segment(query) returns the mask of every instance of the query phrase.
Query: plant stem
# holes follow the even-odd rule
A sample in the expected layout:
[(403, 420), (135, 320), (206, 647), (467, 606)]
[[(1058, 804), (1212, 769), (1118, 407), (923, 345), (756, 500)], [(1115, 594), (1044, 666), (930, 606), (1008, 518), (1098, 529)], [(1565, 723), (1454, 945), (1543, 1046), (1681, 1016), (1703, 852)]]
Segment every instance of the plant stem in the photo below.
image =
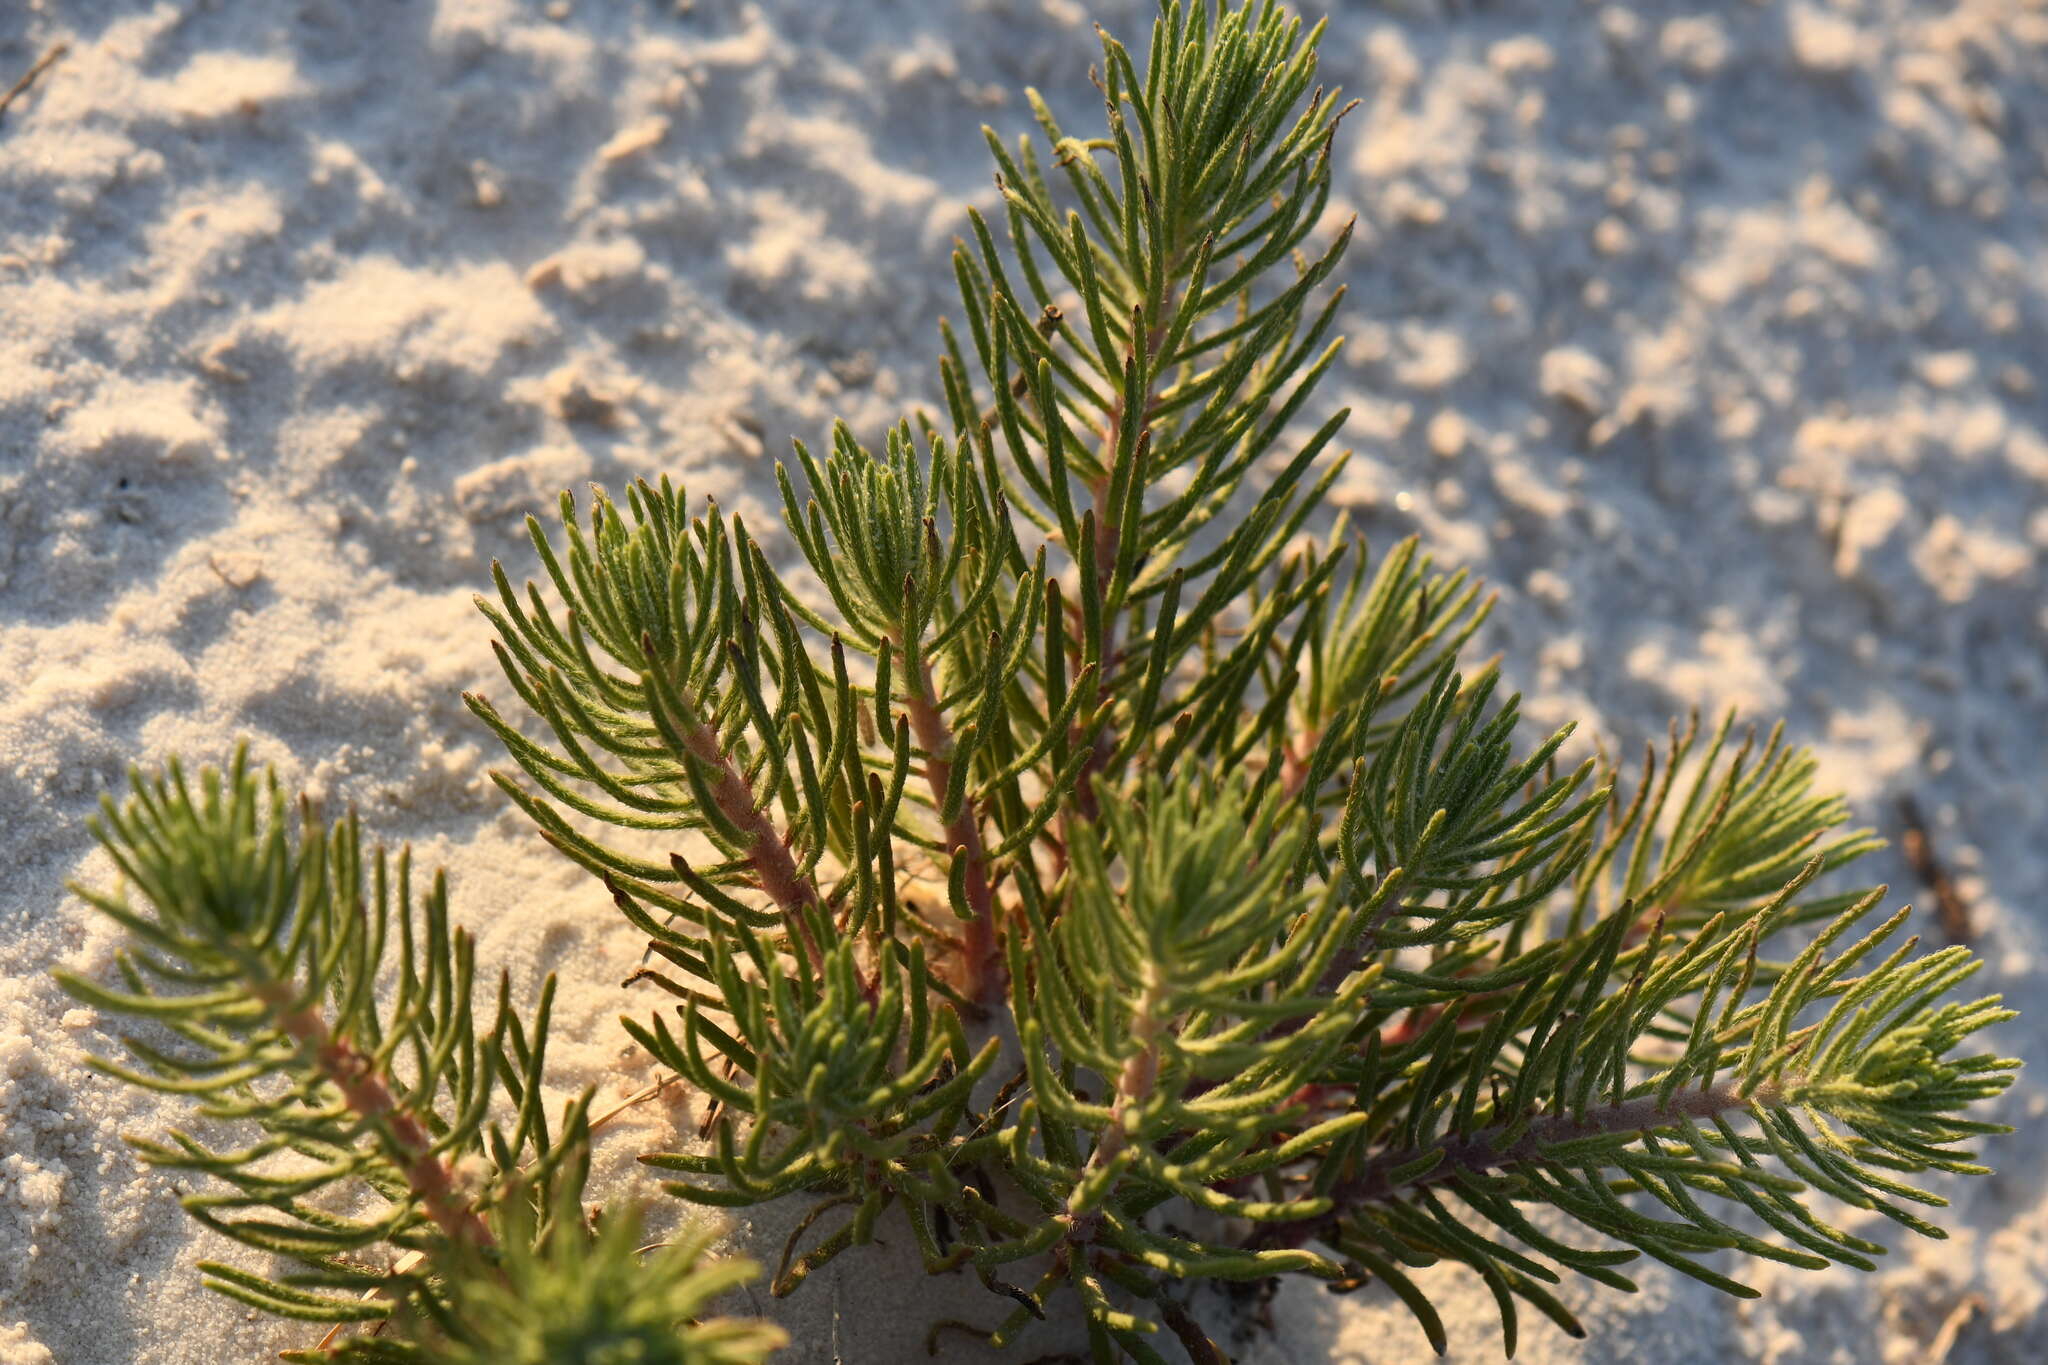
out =
[[(1346, 979), (1369, 962), (1378, 949), (1378, 933), (1388, 918), (1400, 908), (1399, 896), (1390, 895), (1374, 912), (1360, 933), (1357, 943), (1347, 950), (1340, 950), (1316, 982), (1315, 995), (1333, 998)], [(1304, 1014), (1281, 1020), (1266, 1033), (1268, 1038), (1289, 1037), (1308, 1024), (1313, 1016)], [(1369, 1002), (1369, 996), (1359, 1004), (1361, 1009)]]
[[(962, 929), (962, 993), (972, 1002), (983, 1005), (1002, 986), (1003, 968), (997, 945), (994, 896), (977, 811), (969, 794), (944, 829), (948, 848), (965, 861), (965, 895), (972, 914)], [(928, 660), (911, 661), (899, 640), (906, 675), (913, 681), (904, 701), (913, 732), (926, 754), (925, 773), (935, 802), (942, 807), (951, 784), (956, 742), (939, 706)]]
[[(1160, 1062), (1157, 1038), (1167, 1022), (1159, 1017), (1165, 985), (1156, 964), (1146, 963), (1144, 989), (1135, 1006), (1131, 1026), (1131, 1039), (1137, 1046), (1119, 1074), (1109, 1120), (1084, 1169), (1082, 1183), (1116, 1159), (1128, 1143), (1126, 1117), (1131, 1108), (1148, 1100), (1156, 1087)], [(1092, 1213), (1075, 1219), (1066, 1236), (1069, 1242), (1087, 1241), (1097, 1220)]]
[[(1681, 1090), (1662, 1103), (1654, 1093), (1591, 1111), (1580, 1117), (1561, 1114), (1533, 1119), (1513, 1142), (1501, 1143), (1510, 1125), (1494, 1124), (1461, 1137), (1450, 1136), (1427, 1146), (1383, 1152), (1367, 1161), (1353, 1177), (1332, 1189), (1333, 1207), (1327, 1213), (1293, 1223), (1272, 1225), (1253, 1241), (1259, 1246), (1298, 1245), (1322, 1234), (1353, 1208), (1393, 1198), (1405, 1190), (1466, 1175), (1542, 1159), (1545, 1147), (1572, 1140), (1626, 1133), (1642, 1133), (1675, 1126), (1680, 1119), (1704, 1119), (1733, 1110), (1778, 1104), (1787, 1088), (1780, 1082), (1765, 1082), (1746, 1092), (1732, 1083), (1703, 1090)], [(1443, 1155), (1428, 1171), (1397, 1183), (1391, 1173), (1439, 1149)]]
[(495, 1240), (473, 1204), (459, 1196), (451, 1167), (433, 1153), (433, 1137), (420, 1121), (402, 1108), (369, 1058), (330, 1031), (323, 1017), (313, 1008), (290, 1008), (296, 992), (286, 985), (272, 985), (257, 994), (278, 1013), (277, 1026), (314, 1057), (322, 1074), (339, 1089), (349, 1109), (375, 1124), (390, 1157), (427, 1214), (453, 1243), (479, 1247), (491, 1245)]
[[(1107, 507), (1108, 481), (1105, 477), (1094, 485), (1097, 533), (1095, 550), (1098, 592), (1107, 596), (1118, 550), (1118, 531), (1110, 520)], [(1090, 752), (1077, 777), (1074, 790), (1077, 809), (1082, 818), (1092, 821), (1098, 818), (1099, 811), (1092, 778), (1104, 767), (1116, 746), (1106, 723), (1090, 742)], [(1117, 640), (1117, 620), (1113, 614), (1105, 613), (1102, 626), (1101, 660), (1098, 675), (1107, 682), (1121, 662), (1120, 647)], [(1109, 422), (1112, 443), (1121, 402), (1111, 407)], [(1070, 739), (1075, 742), (1086, 738), (1077, 724), (1070, 732)]]
[(708, 726), (698, 723), (689, 725), (683, 735), (691, 754), (713, 768), (717, 775), (710, 791), (722, 814), (748, 837), (746, 856), (760, 882), (760, 888), (781, 910), (793, 941), (800, 942), (813, 969), (822, 972), (823, 958), (806, 913), (822, 908), (815, 886), (799, 872), (791, 851)]
[[(1123, 529), (1117, 525), (1109, 504), (1118, 432), (1128, 405), (1136, 401), (1143, 420), (1149, 422), (1157, 400), (1149, 380), (1143, 391), (1135, 395), (1118, 393), (1105, 408), (1102, 442), (1104, 474), (1090, 485), (1095, 510), (1096, 542), (1094, 548), (1098, 592), (1106, 599), (1113, 582)], [(1091, 751), (1078, 775), (1074, 789), (1077, 808), (1082, 818), (1092, 821), (1100, 815), (1092, 780), (1116, 750), (1116, 740), (1106, 726), (1093, 739)], [(1099, 675), (1106, 693), (1121, 662), (1116, 615), (1105, 611)], [(1153, 321), (1143, 336), (1146, 374), (1153, 375), (1152, 357), (1168, 327), (1173, 291), (1169, 286), (1165, 297), (1152, 310)], [(1142, 461), (1149, 446), (1150, 426), (1143, 426), (1134, 440), (1134, 459)], [(1133, 480), (1142, 479), (1143, 469), (1132, 470)]]

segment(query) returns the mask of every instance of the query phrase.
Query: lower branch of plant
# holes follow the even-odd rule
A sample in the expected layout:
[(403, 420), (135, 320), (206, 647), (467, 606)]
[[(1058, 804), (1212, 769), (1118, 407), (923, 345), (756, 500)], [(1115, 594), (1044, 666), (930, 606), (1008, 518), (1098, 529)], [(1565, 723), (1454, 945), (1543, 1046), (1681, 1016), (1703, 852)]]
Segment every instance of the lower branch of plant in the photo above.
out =
[(745, 855), (764, 891), (782, 912), (792, 942), (800, 944), (814, 970), (822, 970), (823, 957), (806, 913), (821, 906), (815, 887), (801, 873), (786, 842), (756, 800), (746, 782), (708, 727), (697, 723), (684, 734), (692, 754), (712, 768), (716, 775), (710, 791), (724, 817), (748, 837)]
[(278, 1026), (315, 1058), (322, 1075), (338, 1088), (350, 1110), (374, 1124), (392, 1160), (423, 1209), (451, 1242), (477, 1247), (490, 1245), (494, 1238), (473, 1203), (460, 1196), (451, 1167), (433, 1153), (434, 1139), (423, 1123), (400, 1105), (371, 1061), (345, 1040), (332, 1034), (322, 1016), (311, 1008), (291, 1008), (293, 991), (280, 986), (262, 996), (279, 1013)]
[[(1001, 986), (1002, 964), (998, 948), (993, 888), (974, 798), (967, 795), (945, 827), (946, 844), (953, 856), (965, 859), (964, 877), (966, 902), (973, 916), (962, 926), (962, 993), (969, 1001), (984, 1005)], [(926, 754), (925, 774), (935, 802), (942, 807), (952, 781), (955, 739), (939, 707), (929, 662), (921, 662), (912, 670), (906, 657), (906, 671), (913, 681), (906, 695), (906, 708), (913, 733)]]
[[(1150, 976), (1134, 1012), (1130, 1033), (1135, 1050), (1126, 1061), (1118, 1077), (1108, 1123), (1084, 1170), (1082, 1184), (1116, 1160), (1128, 1143), (1127, 1117), (1132, 1108), (1149, 1100), (1157, 1084), (1160, 1062), (1157, 1039), (1166, 1022), (1158, 1016), (1164, 991), (1154, 968), (1147, 968)], [(1069, 1242), (1084, 1243), (1092, 1237), (1096, 1217), (1090, 1214), (1075, 1216), (1066, 1236)]]
[[(1367, 1160), (1355, 1175), (1332, 1190), (1333, 1207), (1324, 1214), (1296, 1222), (1270, 1225), (1253, 1236), (1254, 1246), (1296, 1246), (1318, 1237), (1357, 1207), (1394, 1198), (1407, 1190), (1541, 1159), (1546, 1147), (1583, 1138), (1654, 1131), (1685, 1119), (1700, 1119), (1777, 1103), (1784, 1090), (1780, 1083), (1766, 1082), (1747, 1092), (1732, 1084), (1673, 1093), (1666, 1101), (1653, 1094), (1586, 1112), (1583, 1116), (1557, 1115), (1533, 1119), (1513, 1141), (1502, 1142), (1510, 1127), (1505, 1124), (1490, 1125), (1463, 1136), (1449, 1136), (1429, 1146), (1383, 1152)], [(1422, 1174), (1398, 1181), (1393, 1174), (1440, 1149), (1442, 1156)]]

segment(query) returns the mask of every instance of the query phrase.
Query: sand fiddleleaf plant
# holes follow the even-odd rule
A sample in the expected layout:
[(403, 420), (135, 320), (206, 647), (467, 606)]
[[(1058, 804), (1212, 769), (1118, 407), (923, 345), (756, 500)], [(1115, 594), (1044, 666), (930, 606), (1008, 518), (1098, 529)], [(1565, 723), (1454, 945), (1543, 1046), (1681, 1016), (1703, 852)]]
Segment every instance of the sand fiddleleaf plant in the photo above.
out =
[[(543, 580), (480, 597), (515, 708), (467, 697), (516, 765), (496, 779), (548, 841), (596, 876), (650, 949), (625, 1030), (708, 1105), (703, 1144), (644, 1156), (681, 1200), (723, 1207), (794, 1199), (807, 1209), (771, 1283), (784, 1295), (836, 1258), (885, 1240), (992, 1292), (987, 1322), (933, 1324), (1007, 1344), (1038, 1318), (1069, 1317), (1098, 1361), (1223, 1360), (1199, 1287), (1290, 1274), (1398, 1295), (1440, 1351), (1439, 1263), (1462, 1265), (1492, 1290), (1510, 1355), (1527, 1309), (1579, 1334), (1566, 1276), (1628, 1291), (1644, 1258), (1739, 1295), (1744, 1260), (1871, 1268), (1885, 1249), (1844, 1206), (1938, 1238), (1925, 1174), (1981, 1172), (1963, 1143), (2003, 1129), (1974, 1115), (2016, 1067), (1971, 1041), (2009, 1013), (1956, 991), (1980, 964), (1963, 947), (1922, 954), (1878, 890), (1820, 890), (1820, 879), (1875, 846), (1782, 741), (1681, 728), (1631, 776), (1603, 760), (1560, 766), (1568, 730), (1529, 741), (1493, 670), (1456, 664), (1491, 600), (1406, 541), (1375, 561), (1342, 528), (1311, 535), (1347, 414), (1314, 409), (1341, 290), (1325, 287), (1351, 232), (1327, 220), (1330, 151), (1347, 105), (1316, 81), (1317, 34), (1270, 2), (1232, 8), (1164, 5), (1143, 63), (1107, 34), (1096, 74), (1106, 121), (1079, 137), (1032, 94), (1041, 136), (1011, 147), (991, 134), (1001, 212), (974, 214), (954, 257), (962, 325), (942, 327), (941, 413), (917, 413), (868, 446), (843, 425), (778, 469), (783, 524), (770, 536), (662, 481), (562, 499), (559, 531), (529, 521)], [(574, 1212), (580, 1109), (550, 1131), (535, 1105), (544, 1023), (464, 1024), (470, 967), (433, 894), (416, 937), (400, 937), (399, 1004), (380, 1015), (362, 967), (378, 954), (317, 927), (233, 958), (183, 957), (190, 888), (291, 921), (265, 862), (208, 883), (245, 835), (234, 821), (193, 828), (185, 862), (123, 861), (160, 918), (100, 896), (179, 991), (71, 985), (106, 1006), (168, 1021), (198, 1053), (140, 1042), (144, 1083), (192, 1088), (300, 1153), (381, 1182), (383, 1221), (343, 1220), (251, 1164), (180, 1138), (145, 1152), (221, 1178), (196, 1214), (317, 1271), (268, 1285), (216, 1270), (220, 1287), (279, 1311), (336, 1312), (332, 1291), (369, 1286), (348, 1253), (375, 1240), (448, 1252), (407, 1298), (449, 1343), (488, 1339), (464, 1315), (521, 1275), (609, 1256), (668, 1287), (649, 1320), (759, 1353), (769, 1330), (695, 1321), (699, 1270), (636, 1261)], [(297, 1012), (331, 994), (348, 1056), (410, 1078), (388, 1113), (355, 1095)], [(291, 1100), (242, 1098), (261, 1065), (295, 1078)], [(287, 1232), (228, 1220), (257, 1203), (296, 1219)], [(380, 908), (353, 933), (382, 946), (396, 920)], [(483, 1175), (457, 1190), (456, 1160), (474, 1152)], [(113, 825), (116, 856), (156, 843)]]

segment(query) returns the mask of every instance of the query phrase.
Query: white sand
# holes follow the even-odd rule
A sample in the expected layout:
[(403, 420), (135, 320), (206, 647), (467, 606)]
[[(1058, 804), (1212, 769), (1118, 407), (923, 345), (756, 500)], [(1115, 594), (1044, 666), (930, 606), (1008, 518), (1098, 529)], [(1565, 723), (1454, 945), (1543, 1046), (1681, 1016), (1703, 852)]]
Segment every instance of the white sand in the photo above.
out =
[[(0, 1365), (250, 1362), (310, 1338), (201, 1292), (190, 1262), (240, 1251), (198, 1234), (118, 1139), (179, 1117), (84, 1070), (105, 1029), (48, 983), (49, 966), (102, 967), (113, 945), (59, 883), (104, 874), (82, 820), (130, 760), (223, 758), (234, 739), (451, 869), (460, 913), (522, 986), (563, 971), (559, 1081), (624, 1094), (649, 1078), (613, 1022), (638, 945), (584, 878), (545, 849), (483, 779), (494, 746), (458, 703), (464, 687), (504, 694), (469, 599), (495, 556), (528, 573), (518, 519), (570, 483), (670, 472), (769, 530), (773, 455), (842, 414), (866, 435), (935, 393), (930, 361), (963, 201), (993, 198), (976, 124), (1025, 128), (1024, 82), (1085, 121), (1091, 38), (1076, 0), (622, 2), (17, 0), (0, 7), (0, 87), (60, 40), (71, 48), (0, 121), (0, 1215)], [(1536, 716), (1633, 748), (1688, 705), (1785, 716), (1870, 823), (1897, 832), (1896, 798), (1915, 793), (1980, 925), (1986, 983), (2033, 1012), (1999, 1042), (2041, 1066), (2048, 892), (2048, 371), (2048, 18), (2037, 3), (1441, 4), (1343, 5), (1324, 48), (1326, 75), (1366, 100), (1345, 127), (1332, 218), (1358, 212), (1344, 359), (1318, 403), (1351, 403), (1358, 458), (1339, 495), (1382, 543), (1411, 528), (1504, 590), (1487, 635)], [(1950, 1337), (1958, 1363), (2048, 1359), (2048, 1090), (2029, 1074), (2003, 1109), (2036, 1130), (1989, 1145), (1999, 1176), (1959, 1188), (1951, 1242), (1906, 1246), (1878, 1276), (1752, 1268), (1764, 1298), (1741, 1306), (1653, 1268), (1635, 1300), (1571, 1285), (1596, 1335), (1583, 1347), (1532, 1320), (1523, 1360), (1920, 1362), (1959, 1303), (1984, 1305)], [(786, 1307), (803, 1362), (913, 1360), (929, 1287), (852, 1257)], [(1422, 1336), (1385, 1297), (1294, 1286), (1239, 1349), (1260, 1365), (1421, 1360)], [(1461, 1362), (1498, 1358), (1490, 1300), (1469, 1275), (1434, 1273)], [(632, 1189), (631, 1151), (671, 1143), (688, 1112), (646, 1108), (611, 1134), (599, 1188)], [(1140, 39), (1142, 5), (1104, 0), (1093, 15)], [(1902, 861), (1887, 853), (1868, 872), (1920, 896)], [(951, 1311), (1000, 1316), (978, 1290)]]

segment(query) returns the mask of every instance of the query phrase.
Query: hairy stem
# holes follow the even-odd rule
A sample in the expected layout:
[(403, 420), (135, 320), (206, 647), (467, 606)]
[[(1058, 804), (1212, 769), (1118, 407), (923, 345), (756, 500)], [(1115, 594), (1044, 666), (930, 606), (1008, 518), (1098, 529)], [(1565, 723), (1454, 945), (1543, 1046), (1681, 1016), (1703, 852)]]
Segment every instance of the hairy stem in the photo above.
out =
[(286, 985), (273, 985), (257, 994), (278, 1013), (277, 1025), (315, 1059), (322, 1075), (338, 1088), (350, 1110), (374, 1123), (391, 1159), (425, 1211), (451, 1242), (478, 1247), (492, 1245), (493, 1237), (473, 1203), (460, 1197), (450, 1165), (433, 1154), (434, 1137), (418, 1119), (401, 1107), (375, 1065), (345, 1039), (332, 1034), (321, 1014), (310, 1008), (291, 1008), (296, 992)]
[[(978, 815), (972, 797), (964, 796), (961, 807), (945, 825), (946, 843), (954, 856), (965, 858), (965, 894), (972, 917), (962, 926), (962, 992), (969, 1001), (984, 1004), (1001, 988), (1003, 969), (997, 946), (994, 897)], [(906, 709), (914, 735), (926, 754), (925, 774), (935, 802), (942, 806), (951, 783), (956, 742), (939, 706), (929, 663), (920, 659), (914, 668), (904, 650), (906, 674), (914, 681), (906, 695)]]
[(823, 957), (806, 913), (822, 909), (816, 886), (799, 872), (791, 851), (708, 726), (698, 723), (687, 727), (683, 736), (691, 753), (716, 771), (711, 793), (722, 814), (749, 838), (745, 854), (759, 881), (760, 887), (782, 912), (792, 941), (800, 943), (813, 969), (822, 971)]
[[(1384, 1201), (1413, 1188), (1541, 1159), (1545, 1148), (1563, 1142), (1592, 1137), (1648, 1132), (1675, 1126), (1680, 1119), (1703, 1119), (1727, 1112), (1776, 1105), (1787, 1090), (1781, 1082), (1765, 1082), (1747, 1091), (1732, 1083), (1701, 1090), (1681, 1090), (1662, 1103), (1654, 1094), (1587, 1111), (1581, 1118), (1563, 1114), (1533, 1119), (1515, 1140), (1503, 1142), (1510, 1125), (1494, 1124), (1461, 1137), (1452, 1135), (1427, 1146), (1383, 1152), (1369, 1159), (1352, 1178), (1339, 1183), (1332, 1192), (1334, 1206), (1326, 1213), (1297, 1222), (1271, 1225), (1255, 1238), (1255, 1246), (1298, 1245), (1319, 1236), (1357, 1206)], [(1440, 1149), (1442, 1155), (1435, 1165), (1418, 1175), (1397, 1182), (1393, 1173)]]
[[(1101, 432), (1104, 474), (1090, 485), (1095, 514), (1096, 540), (1094, 550), (1098, 591), (1107, 597), (1113, 581), (1122, 532), (1109, 505), (1118, 432), (1128, 405), (1135, 402), (1146, 426), (1141, 427), (1134, 444), (1134, 458), (1142, 462), (1149, 447), (1149, 422), (1158, 398), (1153, 389), (1156, 377), (1137, 395), (1117, 393), (1104, 410), (1104, 423)], [(1106, 726), (1096, 735), (1074, 787), (1076, 806), (1082, 818), (1092, 821), (1100, 816), (1093, 780), (1116, 751), (1116, 739)], [(1099, 676), (1107, 689), (1122, 660), (1115, 614), (1104, 614)], [(1173, 290), (1170, 286), (1164, 299), (1152, 309), (1153, 323), (1146, 329), (1143, 339), (1146, 373), (1154, 373), (1151, 362), (1169, 324)], [(1142, 467), (1131, 472), (1134, 479), (1142, 478)], [(1083, 737), (1076, 728), (1073, 737), (1077, 742)]]
[[(1157, 1084), (1160, 1062), (1157, 1039), (1167, 1023), (1159, 1014), (1164, 994), (1164, 982), (1155, 963), (1145, 966), (1145, 984), (1132, 1018), (1131, 1037), (1137, 1049), (1127, 1058), (1118, 1078), (1109, 1121), (1085, 1167), (1082, 1183), (1115, 1160), (1128, 1144), (1127, 1115), (1133, 1107), (1149, 1099)], [(1070, 1242), (1085, 1242), (1092, 1234), (1097, 1218), (1091, 1213), (1076, 1218), (1066, 1237)]]

